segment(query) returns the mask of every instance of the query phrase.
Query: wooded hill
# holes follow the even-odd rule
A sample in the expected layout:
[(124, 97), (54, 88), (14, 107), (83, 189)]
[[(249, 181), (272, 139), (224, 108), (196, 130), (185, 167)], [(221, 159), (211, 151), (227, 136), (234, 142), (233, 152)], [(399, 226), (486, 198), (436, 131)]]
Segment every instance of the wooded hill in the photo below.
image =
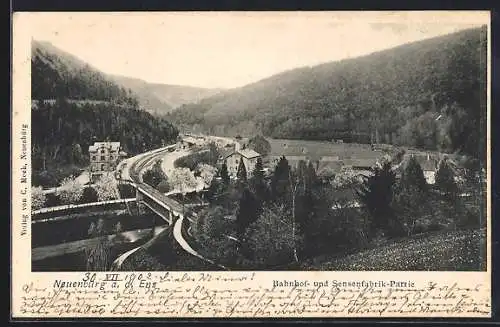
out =
[(32, 106), (32, 154), (33, 184), (38, 185), (53, 186), (58, 184), (62, 178), (75, 173), (88, 164), (88, 146), (94, 142), (108, 140), (121, 142), (125, 151), (130, 155), (156, 148), (175, 141), (178, 134), (177, 129), (166, 120), (154, 116), (138, 107), (138, 102), (133, 92), (124, 88), (107, 78), (104, 74), (72, 56), (48, 44), (34, 41), (32, 45), (32, 100), (39, 100), (36, 106)]
[(222, 89), (210, 89), (187, 86), (149, 83), (140, 79), (116, 75), (107, 75), (71, 54), (59, 49), (48, 42), (34, 41), (32, 43), (32, 99), (40, 100), (45, 99), (55, 99), (62, 97), (73, 100), (91, 100), (110, 101), (126, 105), (137, 106), (155, 115), (165, 114), (184, 104), (197, 102), (206, 97), (219, 93)]
[(76, 57), (55, 47), (48, 42), (43, 42), (32, 40), (31, 67), (31, 98), (36, 100), (59, 99), (63, 98), (75, 100), (92, 100), (111, 101), (119, 103), (126, 103), (132, 106), (137, 106), (137, 102), (130, 89), (126, 89), (106, 77), (103, 73)]
[(258, 132), (270, 137), (321, 140), (341, 139), (345, 142), (384, 142), (452, 152), (456, 151), (480, 157), (484, 157), (486, 136), (486, 79), (487, 57), (487, 27), (481, 27), (404, 45), (356, 58), (288, 71), (240, 88), (225, 91), (194, 104), (185, 105), (166, 116), (175, 124), (183, 128), (217, 134), (236, 135), (252, 135)]
[(202, 99), (213, 95), (219, 93), (222, 89), (211, 89), (187, 86), (164, 84), (154, 83), (150, 83), (140, 79), (114, 75), (110, 77), (121, 85), (132, 90), (137, 96), (140, 106), (149, 112), (156, 115), (163, 115), (184, 104), (197, 103)]

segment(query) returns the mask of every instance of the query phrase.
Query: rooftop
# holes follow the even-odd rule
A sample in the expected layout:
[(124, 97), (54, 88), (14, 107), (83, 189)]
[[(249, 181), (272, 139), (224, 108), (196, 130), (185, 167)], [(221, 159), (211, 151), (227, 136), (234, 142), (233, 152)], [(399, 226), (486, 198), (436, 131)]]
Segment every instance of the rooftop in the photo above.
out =
[(189, 136), (185, 137), (183, 139), (184, 142), (195, 144), (203, 143), (203, 139), (196, 138)]
[(260, 157), (260, 154), (257, 152), (251, 149), (247, 148), (243, 149), (241, 149), (237, 152), (240, 154), (245, 157), (250, 159), (251, 158)]
[(237, 153), (244, 157), (249, 159), (258, 157), (262, 156), (259, 153), (251, 149), (247, 148), (245, 149), (241, 149), (237, 151), (235, 151), (225, 152), (225, 154), (224, 158), (226, 158), (231, 155), (235, 153)]
[(120, 142), (95, 142), (93, 145), (89, 146), (89, 151), (95, 151), (100, 148), (108, 148), (113, 150), (117, 150), (120, 149)]

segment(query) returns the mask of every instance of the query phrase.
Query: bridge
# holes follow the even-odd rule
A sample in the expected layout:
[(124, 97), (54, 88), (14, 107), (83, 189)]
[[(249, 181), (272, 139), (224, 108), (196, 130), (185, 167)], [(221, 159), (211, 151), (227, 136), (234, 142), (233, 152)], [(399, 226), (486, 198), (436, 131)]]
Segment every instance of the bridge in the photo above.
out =
[[(143, 182), (141, 173), (144, 168), (157, 160), (167, 152), (171, 152), (171, 150), (175, 145), (153, 151), (132, 163), (129, 169), (130, 183), (136, 190), (136, 200), (138, 204), (142, 204), (147, 207), (163, 219), (170, 225), (174, 224), (173, 235), (178, 244), (188, 253), (210, 264), (222, 269), (228, 269), (220, 265), (209, 259), (204, 257), (191, 247), (184, 237), (185, 232), (188, 236), (191, 228), (189, 225), (195, 221), (196, 213), (191, 210), (191, 206), (187, 206), (171, 198), (147, 184)], [(128, 255), (132, 254), (135, 250), (124, 254), (117, 259), (114, 263), (122, 263)]]
[(143, 204), (165, 220), (170, 225), (174, 223), (175, 219), (184, 215), (185, 213), (183, 205), (168, 197), (151, 186), (143, 182), (141, 173), (144, 168), (157, 160), (174, 146), (168, 146), (168, 147), (157, 150), (159, 151), (152, 152), (133, 162), (129, 169), (130, 181), (128, 181), (136, 190), (136, 199), (137, 203)]

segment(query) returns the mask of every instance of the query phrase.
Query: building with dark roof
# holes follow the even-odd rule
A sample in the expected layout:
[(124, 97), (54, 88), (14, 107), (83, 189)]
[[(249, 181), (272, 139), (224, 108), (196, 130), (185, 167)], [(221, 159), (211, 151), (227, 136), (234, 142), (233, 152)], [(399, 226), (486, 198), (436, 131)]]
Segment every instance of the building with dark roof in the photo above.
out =
[(226, 163), (229, 175), (235, 177), (237, 173), (240, 162), (241, 160), (245, 166), (248, 175), (250, 175), (254, 169), (258, 158), (262, 156), (255, 151), (246, 147), (245, 149), (241, 149), (236, 151), (233, 151), (227, 155), (226, 155), (224, 159)]

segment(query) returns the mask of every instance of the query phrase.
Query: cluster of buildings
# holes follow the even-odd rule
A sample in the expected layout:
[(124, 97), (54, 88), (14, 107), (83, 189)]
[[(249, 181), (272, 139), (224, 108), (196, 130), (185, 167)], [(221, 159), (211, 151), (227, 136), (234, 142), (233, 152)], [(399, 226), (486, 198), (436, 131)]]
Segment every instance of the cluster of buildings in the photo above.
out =
[[(225, 144), (219, 158), (219, 164), (226, 163), (229, 175), (235, 178), (241, 161), (242, 161), (249, 176), (256, 166), (258, 158), (262, 159), (266, 170), (272, 168), (284, 155), (292, 167), (296, 167), (302, 161), (308, 163), (312, 162), (318, 176), (327, 178), (347, 170), (366, 176), (370, 174), (375, 166), (380, 164), (381, 152), (374, 151), (370, 145), (349, 145), (349, 147), (339, 143), (319, 142), (296, 140), (281, 140), (269, 139), (271, 147), (270, 153), (264, 156), (247, 147), (244, 140), (240, 140)], [(127, 154), (123, 150), (119, 142), (97, 142), (89, 146), (90, 164), (89, 174), (91, 182), (95, 182), (99, 177), (115, 170), (119, 162), (125, 158)], [(440, 161), (436, 156), (408, 153), (398, 165), (393, 168), (399, 177), (411, 156), (416, 158), (422, 169), (428, 184), (434, 184)], [(181, 139), (177, 145), (177, 149), (189, 149), (206, 144), (206, 140), (202, 137), (188, 136)]]
[[(308, 164), (312, 162), (317, 174), (321, 178), (329, 178), (340, 173), (348, 171), (361, 176), (368, 176), (373, 173), (373, 168), (380, 164), (384, 152), (374, 150), (372, 145), (351, 144), (347, 147), (342, 143), (319, 142), (296, 140), (281, 140), (269, 139), (271, 150), (269, 154), (264, 156), (251, 149), (245, 147), (244, 141), (236, 142), (230, 146), (226, 146), (219, 159), (219, 163), (225, 162), (230, 176), (235, 177), (241, 160), (244, 164), (248, 174), (252, 172), (259, 157), (261, 157), (265, 167), (272, 168), (279, 161), (281, 157), (285, 156), (291, 167), (296, 167), (302, 160)], [(401, 174), (410, 156), (414, 156), (420, 164), (428, 184), (435, 184), (436, 175), (441, 158), (428, 154), (416, 154), (410, 153), (405, 156), (400, 164), (394, 167), (397, 177)]]
[(411, 157), (415, 158), (419, 164), (423, 172), (425, 178), (428, 184), (436, 184), (436, 175), (440, 165), (443, 160), (447, 160), (448, 165), (452, 169), (454, 173), (455, 181), (458, 182), (463, 178), (463, 170), (455, 161), (444, 154), (436, 154), (432, 155), (428, 153), (415, 153), (411, 152), (406, 154), (400, 164), (394, 167), (397, 176), (401, 176), (402, 173), (408, 162)]
[[(296, 167), (302, 161), (313, 164), (317, 174), (321, 178), (328, 178), (348, 170), (358, 175), (369, 176), (372, 172), (374, 167), (381, 164), (382, 152), (373, 150), (371, 145), (351, 144), (347, 147), (343, 144), (328, 142), (318, 142), (298, 140), (284, 140), (268, 139), (272, 150), (265, 156), (247, 147), (245, 140), (238, 140), (231, 143), (225, 143), (218, 159), (219, 164), (226, 163), (229, 175), (235, 178), (241, 161), (250, 177), (260, 157), (266, 170), (270, 170), (284, 155), (292, 167)], [(114, 171), (120, 161), (124, 159), (127, 155), (123, 150), (119, 142), (97, 142), (89, 146), (90, 164), (89, 174), (91, 182), (95, 182), (100, 176)], [(424, 176), (428, 184), (435, 184), (437, 171), (442, 158), (428, 154), (416, 153), (407, 153), (399, 164), (393, 167), (397, 177), (401, 175), (410, 157), (415, 157), (423, 170)], [(202, 146), (206, 144), (205, 137), (187, 136), (178, 141), (177, 149), (191, 149), (197, 146)]]

